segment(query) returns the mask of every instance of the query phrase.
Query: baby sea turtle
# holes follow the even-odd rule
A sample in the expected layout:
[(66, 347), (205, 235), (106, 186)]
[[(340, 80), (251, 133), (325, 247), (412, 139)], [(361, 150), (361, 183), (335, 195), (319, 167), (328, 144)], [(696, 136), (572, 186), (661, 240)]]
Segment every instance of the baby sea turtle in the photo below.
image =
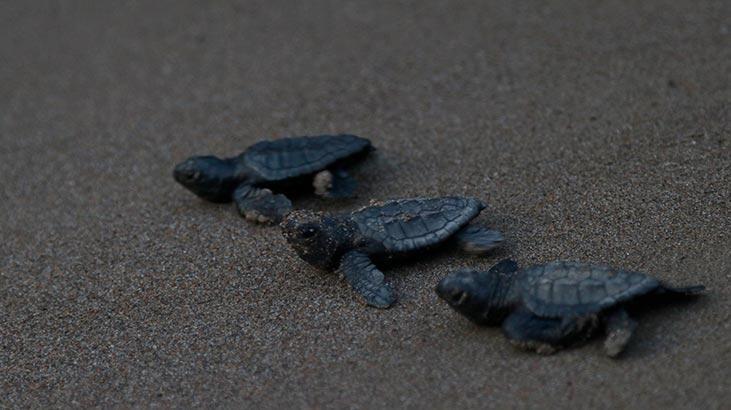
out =
[(396, 298), (389, 284), (385, 282), (382, 272), (377, 269), (371, 259), (389, 258), (397, 254), (406, 254), (435, 247), (451, 238), (466, 251), (479, 254), (484, 253), (498, 245), (503, 239), (499, 232), (475, 225), (468, 225), (486, 206), (477, 198), (455, 197), (437, 197), (394, 200), (372, 204), (351, 213), (333, 215), (301, 210), (292, 211), (282, 223), (283, 233), (286, 239), (302, 259), (314, 266), (326, 270), (338, 270), (366, 304), (380, 308), (387, 308), (395, 302)]
[(203, 199), (219, 203), (235, 201), (240, 214), (250, 220), (262, 223), (277, 223), (292, 209), (291, 201), (282, 194), (274, 194), (272, 190), (295, 188), (311, 182), (317, 194), (326, 197), (343, 198), (352, 196), (357, 182), (342, 168), (368, 153), (372, 148), (370, 140), (352, 135), (324, 135), (288, 138), (258, 142), (236, 157), (221, 159), (214, 156), (195, 156), (187, 159), (176, 166), (173, 173), (175, 180)]
[(606, 335), (604, 346), (607, 355), (615, 357), (623, 351), (636, 327), (636, 323), (628, 314), (626, 308), (638, 307), (653, 300), (660, 301), (698, 295), (704, 290), (704, 286), (692, 286), (679, 288), (670, 287), (645, 274), (586, 263), (558, 261), (521, 270), (513, 260), (503, 260), (485, 272), (463, 270), (449, 275), (438, 284), (436, 291), (450, 306), (474, 322), (486, 325), (502, 325), (503, 333), (511, 342), (519, 347), (536, 351), (541, 354), (550, 354), (573, 343), (585, 340), (598, 330), (604, 328)]

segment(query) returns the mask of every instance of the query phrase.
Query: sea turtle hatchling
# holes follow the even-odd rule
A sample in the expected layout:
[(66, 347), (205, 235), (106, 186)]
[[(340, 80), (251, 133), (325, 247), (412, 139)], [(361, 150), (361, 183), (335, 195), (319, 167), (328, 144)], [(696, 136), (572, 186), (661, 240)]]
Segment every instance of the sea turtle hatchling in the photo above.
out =
[(173, 174), (175, 180), (203, 199), (219, 203), (234, 201), (241, 215), (252, 221), (263, 223), (278, 223), (292, 208), (291, 202), (284, 194), (274, 194), (272, 190), (295, 188), (312, 183), (317, 194), (325, 197), (340, 198), (351, 197), (356, 187), (356, 181), (345, 172), (344, 167), (367, 154), (372, 148), (370, 140), (352, 135), (325, 135), (321, 136), (284, 138), (271, 141), (261, 141), (251, 146), (238, 156), (223, 159), (213, 156), (193, 156), (175, 166)]
[(367, 305), (385, 309), (395, 302), (396, 298), (389, 284), (384, 281), (384, 276), (373, 263), (372, 259), (384, 259), (399, 254), (407, 254), (431, 248), (451, 239), (467, 252), (482, 254), (497, 246), (502, 240), (500, 232), (475, 225), (467, 225), (486, 207), (481, 200), (467, 197), (437, 197), (394, 200), (372, 204), (351, 213), (341, 214), (327, 214), (301, 210), (292, 211), (281, 224), (285, 238), (303, 260), (314, 266), (326, 270), (338, 270)]
[(478, 324), (502, 326), (503, 333), (516, 346), (543, 354), (550, 354), (573, 343), (585, 340), (597, 331), (603, 328), (606, 334), (604, 348), (607, 355), (615, 357), (621, 353), (629, 341), (637, 324), (627, 313), (627, 309), (648, 305), (652, 301), (663, 301), (701, 294), (704, 286), (671, 287), (646, 274), (579, 262), (558, 261), (521, 270), (514, 261), (504, 259), (486, 272), (466, 270), (455, 272), (441, 280), (436, 289), (437, 294), (457, 311)]

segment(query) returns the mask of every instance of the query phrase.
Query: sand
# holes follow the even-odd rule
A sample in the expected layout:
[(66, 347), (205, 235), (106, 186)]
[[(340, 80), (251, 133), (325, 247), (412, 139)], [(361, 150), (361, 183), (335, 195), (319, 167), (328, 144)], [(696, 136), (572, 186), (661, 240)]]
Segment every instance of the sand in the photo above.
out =
[[(9, 1), (0, 10), (0, 346), (0, 377), (4, 407), (237, 406), (275, 408), (483, 408), (488, 407), (723, 408), (731, 401), (731, 210), (731, 5), (721, 1), (406, 2), (214, 2), (92, 2), (81, 4)], [(475, 258), (448, 252), (389, 269), (386, 274), (400, 294), (400, 303), (386, 312), (363, 307), (338, 277), (309, 268), (289, 250), (276, 227), (253, 226), (240, 218), (232, 206), (203, 203), (171, 179), (173, 164), (192, 154), (233, 155), (263, 137), (346, 132), (370, 138), (378, 150), (353, 172), (361, 182), (357, 200), (330, 202), (304, 196), (294, 206), (344, 212), (374, 199), (453, 194), (478, 195), (490, 205), (479, 220), (505, 232), (506, 248), (489, 257)], [(636, 337), (621, 361), (606, 358), (597, 342), (545, 358), (513, 349), (496, 329), (478, 328), (451, 311), (432, 291), (437, 281), (455, 268), (485, 268), (503, 257), (514, 257), (523, 265), (561, 258), (603, 262), (647, 272), (673, 284), (706, 284), (709, 294), (695, 303), (673, 306), (643, 315)]]

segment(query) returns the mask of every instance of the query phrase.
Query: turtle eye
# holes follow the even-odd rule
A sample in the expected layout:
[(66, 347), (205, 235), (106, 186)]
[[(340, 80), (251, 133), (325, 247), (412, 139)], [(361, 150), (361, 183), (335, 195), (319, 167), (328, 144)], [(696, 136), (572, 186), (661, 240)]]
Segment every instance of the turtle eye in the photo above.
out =
[(300, 236), (305, 239), (311, 238), (315, 236), (317, 232), (317, 228), (311, 226), (307, 227), (306, 227), (301, 231)]

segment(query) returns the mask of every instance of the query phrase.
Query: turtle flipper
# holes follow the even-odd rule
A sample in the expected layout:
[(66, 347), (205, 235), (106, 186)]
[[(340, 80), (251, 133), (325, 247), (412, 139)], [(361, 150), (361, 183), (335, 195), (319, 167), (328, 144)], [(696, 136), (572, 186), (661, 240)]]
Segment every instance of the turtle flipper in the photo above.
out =
[(357, 184), (356, 180), (343, 169), (335, 169), (333, 170), (324, 170), (316, 174), (313, 180), (313, 184), (316, 194), (328, 198), (353, 198)]
[(706, 288), (702, 285), (694, 285), (682, 287), (674, 287), (663, 285), (658, 288), (655, 292), (656, 295), (665, 296), (672, 298), (695, 297), (703, 294)]
[(520, 309), (509, 315), (503, 323), (502, 328), (504, 334), (513, 344), (522, 349), (533, 350), (540, 354), (547, 355), (552, 354), (569, 344), (580, 334), (581, 327), (577, 321), (553, 318), (540, 317), (524, 309)]
[(366, 254), (358, 251), (351, 251), (344, 255), (341, 262), (340, 271), (351, 286), (361, 297), (367, 305), (379, 308), (389, 308), (396, 300), (394, 293), (389, 284), (385, 282), (383, 273), (377, 269)]
[(518, 268), (518, 265), (516, 261), (509, 259), (503, 259), (491, 267), (488, 271), (488, 273), (495, 274), (499, 273), (502, 274), (509, 274), (517, 272)]
[(623, 351), (630, 340), (637, 326), (637, 322), (630, 317), (625, 309), (619, 308), (608, 315), (605, 326), (606, 336), (604, 343), (604, 349), (607, 355), (613, 358), (616, 357)]
[(500, 245), (503, 240), (502, 234), (496, 230), (492, 230), (482, 226), (476, 225), (468, 225), (455, 234), (455, 238), (460, 248), (466, 252), (474, 254), (483, 254)]
[(271, 190), (243, 184), (234, 191), (233, 198), (236, 203), (239, 213), (247, 219), (255, 222), (267, 224), (272, 224), (280, 222), (283, 218), (292, 208), (292, 203), (287, 197), (281, 194), (273, 194)]

